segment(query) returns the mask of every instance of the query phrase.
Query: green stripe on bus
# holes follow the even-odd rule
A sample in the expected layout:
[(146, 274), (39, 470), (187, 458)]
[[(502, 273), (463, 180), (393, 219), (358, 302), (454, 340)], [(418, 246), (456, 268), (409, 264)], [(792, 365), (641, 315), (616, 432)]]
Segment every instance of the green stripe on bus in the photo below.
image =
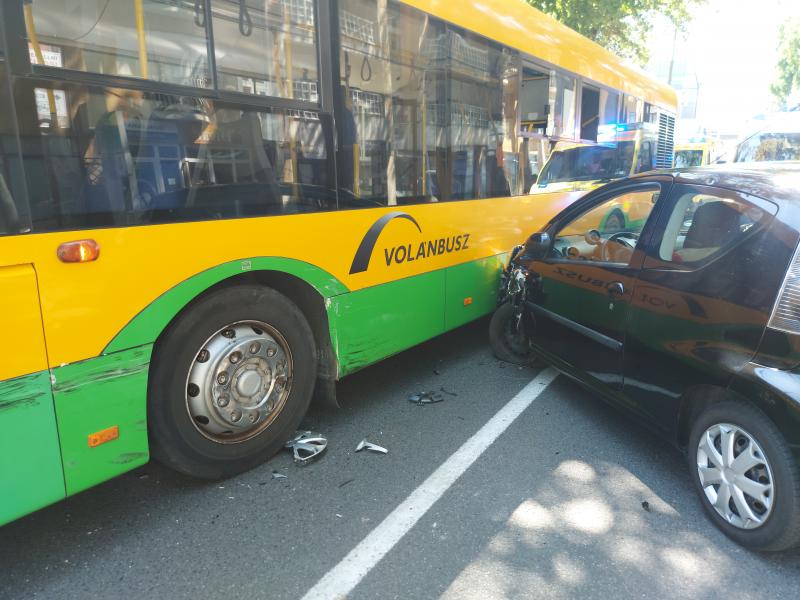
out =
[[(52, 369), (55, 383), (53, 388), (67, 495), (71, 495), (146, 463), (149, 459), (146, 413), (147, 381), (152, 345), (145, 346)], [(89, 435), (115, 426), (119, 429), (119, 438), (93, 448), (89, 446)]]
[(502, 254), (368, 288), (332, 298), (328, 304), (328, 316), (333, 347), (339, 363), (339, 378), (489, 313), (495, 309), (499, 277), (507, 256)]
[(182, 282), (163, 294), (139, 313), (115, 336), (104, 350), (104, 355), (154, 342), (167, 325), (188, 303), (214, 285), (231, 277), (245, 273), (261, 271), (275, 271), (292, 275), (306, 282), (325, 298), (345, 293), (349, 290), (334, 276), (311, 264), (294, 259), (278, 257), (255, 257), (225, 263), (202, 272)]
[(0, 525), (4, 524), (63, 498), (65, 494), (64, 480), (55, 419), (49, 372), (43, 371), (30, 375), (0, 382)]
[(444, 328), (445, 269), (427, 273), (367, 288), (332, 298), (328, 304), (328, 316), (333, 347), (339, 363), (339, 378), (442, 333)]

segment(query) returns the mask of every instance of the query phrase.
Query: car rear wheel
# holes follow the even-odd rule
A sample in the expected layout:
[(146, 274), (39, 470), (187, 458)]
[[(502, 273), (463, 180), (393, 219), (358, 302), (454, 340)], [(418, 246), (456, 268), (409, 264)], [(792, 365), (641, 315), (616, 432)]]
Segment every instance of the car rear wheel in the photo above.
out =
[(294, 431), (307, 410), (313, 390), (316, 372), (314, 336), (301, 311), (286, 297), (271, 289), (253, 284), (217, 290), (202, 298), (176, 320), (156, 347), (150, 379), (148, 405), (149, 425), (154, 455), (167, 465), (183, 473), (202, 478), (227, 477), (251, 468), (277, 452)]
[(742, 545), (755, 550), (768, 551), (784, 550), (800, 544), (800, 477), (797, 464), (780, 432), (765, 415), (753, 407), (738, 402), (726, 401), (711, 406), (702, 412), (693, 424), (689, 442), (689, 465), (695, 485), (705, 510), (713, 522), (728, 536)]

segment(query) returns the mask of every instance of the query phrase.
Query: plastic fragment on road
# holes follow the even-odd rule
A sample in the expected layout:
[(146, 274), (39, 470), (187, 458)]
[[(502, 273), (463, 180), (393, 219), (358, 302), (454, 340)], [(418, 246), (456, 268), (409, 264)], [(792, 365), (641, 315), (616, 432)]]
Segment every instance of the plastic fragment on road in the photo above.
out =
[(288, 476), (277, 471), (272, 471), (272, 478), (275, 479), (284, 479), (288, 478)]
[(326, 450), (328, 441), (325, 437), (318, 433), (310, 431), (296, 431), (294, 435), (285, 443), (284, 448), (292, 450), (295, 464), (300, 465), (305, 465), (315, 460)]
[(372, 451), (377, 453), (388, 454), (388, 449), (373, 443), (369, 442), (364, 438), (357, 446), (355, 450), (357, 452), (364, 450)]
[(646, 501), (642, 501), (641, 504), (642, 508), (647, 512), (650, 512), (650, 506), (648, 502)]
[(408, 401), (414, 404), (421, 405), (436, 403), (441, 402), (446, 398), (439, 392), (428, 391), (426, 392), (420, 392), (414, 393), (408, 396)]

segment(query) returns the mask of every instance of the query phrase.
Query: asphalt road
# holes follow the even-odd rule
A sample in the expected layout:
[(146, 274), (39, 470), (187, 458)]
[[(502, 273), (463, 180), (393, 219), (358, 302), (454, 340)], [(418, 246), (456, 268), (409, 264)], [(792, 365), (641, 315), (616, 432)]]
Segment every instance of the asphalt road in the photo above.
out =
[[(300, 598), (330, 571), (342, 573), (342, 560), (370, 534), (389, 544), (374, 568), (350, 570), (357, 584), (347, 598), (370, 599), (631, 598), (800, 598), (800, 552), (771, 555), (751, 554), (729, 541), (706, 520), (690, 486), (682, 455), (561, 376), (545, 389), (397, 541), (386, 542), (381, 523), (442, 465), (453, 465), (452, 455), (530, 382), (540, 370), (508, 366), (492, 358), (486, 342), (486, 321), (461, 329), (351, 376), (339, 384), (340, 410), (314, 408), (303, 424), (328, 436), (329, 451), (315, 464), (297, 468), (285, 452), (261, 467), (231, 480), (214, 483), (192, 481), (154, 463), (0, 529), (0, 599), (26, 598), (261, 598), (271, 600)], [(419, 407), (405, 400), (414, 391), (448, 391), (442, 403)], [(363, 437), (390, 449), (387, 456), (353, 451)], [(288, 477), (273, 479), (273, 470)]]

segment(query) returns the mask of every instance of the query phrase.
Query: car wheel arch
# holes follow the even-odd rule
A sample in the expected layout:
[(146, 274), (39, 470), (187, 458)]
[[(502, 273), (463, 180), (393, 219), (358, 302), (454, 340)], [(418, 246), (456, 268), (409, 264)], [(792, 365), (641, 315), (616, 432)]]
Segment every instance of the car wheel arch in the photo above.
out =
[(683, 394), (680, 399), (676, 426), (677, 442), (681, 449), (687, 450), (690, 432), (695, 419), (709, 406), (728, 400), (738, 401), (759, 408), (757, 404), (729, 389), (718, 385), (700, 384), (689, 387)]

